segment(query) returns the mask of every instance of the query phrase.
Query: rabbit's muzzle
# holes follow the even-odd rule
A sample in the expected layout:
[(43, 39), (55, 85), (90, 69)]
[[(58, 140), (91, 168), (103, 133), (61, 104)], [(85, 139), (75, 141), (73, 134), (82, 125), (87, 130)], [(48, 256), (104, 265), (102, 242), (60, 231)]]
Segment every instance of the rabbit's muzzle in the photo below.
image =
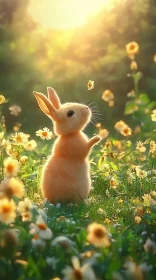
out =
[(87, 107), (86, 107), (82, 109), (81, 112), (81, 116), (84, 118), (89, 118), (91, 116), (91, 112), (89, 108)]

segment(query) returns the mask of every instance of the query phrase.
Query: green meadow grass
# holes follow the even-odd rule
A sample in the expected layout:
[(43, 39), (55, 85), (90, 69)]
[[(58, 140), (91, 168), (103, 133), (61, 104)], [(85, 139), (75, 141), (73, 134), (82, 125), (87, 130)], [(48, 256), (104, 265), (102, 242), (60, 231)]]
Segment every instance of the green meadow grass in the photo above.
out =
[[(155, 125), (156, 118), (155, 101), (150, 101), (147, 94), (139, 92), (138, 83), (142, 75), (131, 67), (133, 80), (135, 92), (131, 92), (125, 108), (124, 114), (129, 117), (133, 130), (124, 122), (114, 137), (110, 134), (105, 137), (100, 144), (95, 147), (89, 158), (91, 167), (90, 175), (92, 179), (92, 189), (88, 197), (80, 203), (60, 204), (53, 205), (42, 197), (40, 182), (41, 173), (47, 157), (50, 153), (52, 140), (46, 141), (37, 140), (37, 148), (34, 141), (30, 143), (31, 149), (27, 145), (29, 141), (24, 142), (25, 134), (21, 134), (21, 142), (19, 146), (20, 126), (15, 126), (11, 134), (6, 132), (5, 119), (2, 118), (0, 134), (0, 146), (1, 150), (0, 171), (0, 280), (36, 280), (40, 279), (49, 280), (92, 280), (96, 279), (111, 280), (154, 280), (156, 276), (156, 160)], [(21, 184), (17, 181), (18, 177), (24, 186), (25, 191), (23, 197), (20, 193)], [(9, 183), (13, 189), (14, 182), (12, 178), (17, 176), (15, 188), (10, 193)], [(102, 128), (96, 129), (95, 134), (100, 133)], [(0, 96), (1, 106), (5, 98)], [(106, 102), (108, 96), (104, 96)], [(22, 156), (27, 157), (23, 161)]]
[[(72, 256), (77, 256), (81, 264), (87, 263), (94, 271), (96, 279), (125, 279), (154, 279), (156, 271), (155, 265), (156, 261), (156, 246), (154, 242), (156, 234), (156, 210), (155, 206), (156, 160), (149, 151), (149, 140), (146, 145), (147, 149), (145, 153), (147, 159), (142, 162), (140, 153), (135, 149), (135, 145), (131, 145), (130, 141), (124, 140), (124, 150), (120, 151), (113, 144), (113, 138), (110, 142), (103, 141), (90, 155), (92, 183), (93, 187), (88, 199), (81, 203), (64, 205), (60, 204), (54, 205), (43, 199), (40, 189), (40, 174), (50, 148), (46, 143), (41, 143), (42, 149), (39, 147), (34, 151), (26, 153), (22, 147), (18, 148), (21, 155), (27, 153), (28, 159), (27, 163), (21, 167), (18, 177), (22, 180), (25, 186), (25, 197), (27, 197), (36, 205), (32, 211), (33, 216), (31, 221), (23, 222), (20, 215), (18, 213), (14, 223), (10, 224), (0, 223), (1, 232), (0, 255), (0, 279), (53, 279), (58, 276), (61, 279), (89, 279), (87, 278), (64, 278), (63, 269), (68, 265), (72, 266)], [(87, 241), (87, 226), (94, 222), (101, 224), (105, 226), (109, 232), (111, 241), (109, 247), (104, 248), (95, 246)], [(38, 245), (34, 246), (32, 244), (33, 235), (30, 234), (30, 223), (36, 223), (36, 218), (39, 213), (45, 218), (47, 226), (50, 228), (53, 234), (52, 238)], [(18, 233), (18, 237), (16, 241), (11, 237), (5, 238), (5, 229), (17, 229)], [(139, 178), (136, 174), (135, 166), (140, 166), (141, 170), (146, 170), (147, 174), (144, 178)], [(57, 244), (52, 244), (57, 236), (62, 236), (68, 238)], [(148, 239), (151, 239), (152, 244), (149, 248), (145, 250), (144, 246)], [(115, 186), (110, 186), (110, 180), (114, 180)], [(139, 224), (135, 220), (135, 216), (140, 217)], [(145, 193), (150, 195), (147, 200), (144, 197)], [(102, 155), (107, 153), (107, 159)], [(18, 199), (14, 198), (15, 202), (18, 203)], [(108, 149), (106, 142), (110, 145)], [(137, 210), (139, 206), (141, 210)], [(51, 258), (48, 263), (48, 258)]]

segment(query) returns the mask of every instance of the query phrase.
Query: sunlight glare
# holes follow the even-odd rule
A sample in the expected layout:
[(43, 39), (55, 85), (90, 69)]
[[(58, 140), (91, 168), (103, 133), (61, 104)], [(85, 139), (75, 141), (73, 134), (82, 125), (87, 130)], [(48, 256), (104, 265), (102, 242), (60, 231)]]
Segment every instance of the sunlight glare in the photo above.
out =
[(43, 28), (66, 29), (73, 28), (82, 25), (86, 23), (88, 17), (95, 14), (102, 8), (105, 6), (111, 5), (111, 0), (31, 0), (30, 3), (28, 10), (29, 13), (35, 21), (39, 23)]

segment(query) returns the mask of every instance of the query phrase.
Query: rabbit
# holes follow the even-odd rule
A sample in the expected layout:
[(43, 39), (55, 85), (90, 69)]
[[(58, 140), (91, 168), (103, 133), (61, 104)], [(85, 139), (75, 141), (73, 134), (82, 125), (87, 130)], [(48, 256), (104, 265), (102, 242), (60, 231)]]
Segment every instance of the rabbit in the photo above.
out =
[(78, 202), (87, 198), (91, 188), (90, 168), (89, 163), (88, 156), (93, 146), (101, 140), (101, 137), (97, 135), (88, 140), (87, 136), (82, 131), (91, 120), (91, 111), (88, 106), (77, 103), (69, 103), (61, 104), (58, 96), (55, 90), (51, 87), (47, 88), (48, 98), (40, 92), (33, 92), (33, 93), (37, 100), (39, 106), (42, 111), (53, 121), (55, 134), (58, 136), (54, 143), (51, 154), (44, 165), (41, 180), (41, 186), (44, 197), (54, 204), (58, 202), (66, 203)]

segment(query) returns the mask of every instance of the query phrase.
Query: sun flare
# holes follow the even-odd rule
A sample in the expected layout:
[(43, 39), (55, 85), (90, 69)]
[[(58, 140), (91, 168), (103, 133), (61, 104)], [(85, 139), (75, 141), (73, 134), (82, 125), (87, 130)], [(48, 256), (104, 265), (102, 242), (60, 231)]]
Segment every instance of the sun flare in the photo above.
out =
[(56, 0), (31, 0), (30, 3), (28, 10), (29, 13), (35, 21), (39, 23), (43, 28), (66, 29), (68, 29), (76, 27), (82, 25), (86, 23), (88, 17), (93, 15), (97, 13), (99, 10), (105, 6), (107, 6), (107, 7), (111, 5), (111, 0)]

